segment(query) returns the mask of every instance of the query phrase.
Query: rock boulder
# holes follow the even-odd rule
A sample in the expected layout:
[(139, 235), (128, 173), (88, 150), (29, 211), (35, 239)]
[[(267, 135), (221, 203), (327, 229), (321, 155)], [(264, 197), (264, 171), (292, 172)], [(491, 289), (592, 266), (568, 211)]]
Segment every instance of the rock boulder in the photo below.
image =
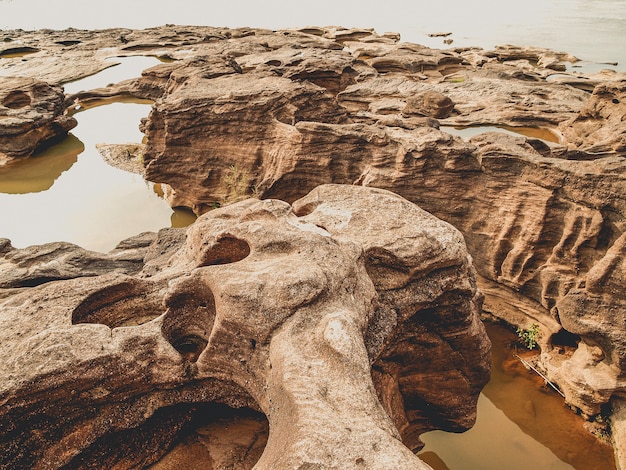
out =
[(323, 185), (291, 206), (283, 201), (249, 199), (204, 214), (188, 230), (168, 229), (155, 236), (146, 235), (126, 242), (94, 263), (83, 277), (67, 268), (94, 255), (71, 247), (18, 250), (3, 243), (0, 276), (3, 280), (0, 325), (0, 415), (0, 465), (7, 467), (143, 467), (158, 460), (193, 423), (199, 413), (219, 416), (219, 406), (247, 407), (264, 413), (270, 423), (267, 444), (255, 468), (428, 468), (409, 450), (420, 448), (419, 434), (432, 429), (463, 430), (474, 424), (477, 396), (489, 377), (489, 342), (479, 317), (482, 300), (461, 233), (392, 192), (364, 187)]
[(27, 157), (31, 155), (41, 148), (66, 136), (67, 132), (76, 126), (77, 122), (74, 118), (64, 114), (64, 96), (62, 87), (31, 78), (0, 77), (0, 166), (13, 159)]

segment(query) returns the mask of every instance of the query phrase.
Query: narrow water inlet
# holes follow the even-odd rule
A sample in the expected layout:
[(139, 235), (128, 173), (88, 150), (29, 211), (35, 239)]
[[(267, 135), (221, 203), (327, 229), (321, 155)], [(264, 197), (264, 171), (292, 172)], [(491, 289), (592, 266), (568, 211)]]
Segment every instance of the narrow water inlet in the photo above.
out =
[[(13, 245), (18, 248), (57, 241), (68, 241), (95, 251), (109, 251), (125, 238), (147, 231), (156, 231), (164, 227), (189, 225), (196, 218), (186, 211), (172, 209), (163, 198), (159, 187), (146, 181), (139, 175), (130, 173), (108, 165), (96, 149), (98, 143), (124, 143), (141, 142), (144, 136), (138, 129), (141, 119), (147, 116), (151, 108), (149, 101), (121, 98), (107, 101), (105, 105), (87, 107), (76, 113), (78, 125), (66, 139), (36, 156), (16, 162), (0, 170), (0, 237), (10, 238)], [(65, 88), (84, 90), (140, 75), (142, 69), (160, 62), (155, 57), (124, 57), (122, 63), (93, 76), (68, 84)]]
[(146, 231), (155, 231), (172, 225), (173, 210), (155, 191), (154, 185), (145, 181), (141, 175), (134, 174), (109, 166), (95, 148), (99, 142), (116, 143), (140, 142), (143, 136), (138, 129), (138, 122), (149, 113), (150, 105), (130, 103), (114, 103), (83, 111), (77, 115), (79, 124), (65, 141), (37, 156), (18, 162), (13, 173), (12, 165), (0, 172), (0, 236), (11, 239), (17, 248), (57, 241), (68, 241), (94, 251), (109, 251), (124, 239)]
[(612, 447), (600, 440), (585, 428), (585, 421), (568, 408), (559, 394), (545, 385), (544, 381), (515, 358), (515, 353), (527, 358), (530, 352), (515, 348), (517, 336), (503, 325), (485, 323), (492, 343), (492, 377), (479, 399), (477, 421), (475, 427), (463, 434), (454, 434), (437, 431), (421, 435), (426, 445), (419, 455), (436, 470), (517, 470), (526, 470), (532, 461), (532, 467), (546, 469), (609, 470), (616, 469)]
[(157, 65), (162, 62), (157, 57), (149, 56), (129, 56), (127, 57), (111, 57), (105, 60), (110, 61), (111, 66), (95, 74), (73, 81), (63, 84), (64, 92), (68, 95), (83, 91), (106, 87), (107, 85), (121, 81), (128, 78), (137, 77), (141, 76), (142, 71), (150, 67)]
[(529, 127), (497, 126), (441, 126), (439, 130), (461, 137), (466, 140), (476, 135), (489, 132), (498, 132), (517, 137), (522, 136), (542, 140), (549, 143), (560, 143), (560, 137), (553, 131), (547, 128)]

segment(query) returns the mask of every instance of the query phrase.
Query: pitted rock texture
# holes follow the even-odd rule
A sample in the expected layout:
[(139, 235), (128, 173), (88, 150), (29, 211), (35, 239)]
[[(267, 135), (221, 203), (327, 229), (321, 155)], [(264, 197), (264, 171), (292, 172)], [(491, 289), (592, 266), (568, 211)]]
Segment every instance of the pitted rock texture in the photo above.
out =
[(51, 84), (32, 78), (22, 78), (0, 77), (0, 165), (4, 165), (14, 159), (28, 157), (41, 148), (66, 136), (68, 131), (77, 125), (77, 121), (72, 117), (65, 115), (64, 96), (61, 86)]
[[(202, 416), (222, 416), (224, 406), (262, 411), (270, 424), (267, 444), (254, 468), (427, 468), (410, 449), (419, 449), (419, 434), (432, 429), (463, 430), (473, 425), (478, 394), (489, 378), (490, 344), (479, 316), (482, 300), (461, 233), (399, 196), (384, 190), (356, 186), (324, 185), (290, 205), (282, 201), (249, 199), (204, 214), (188, 229), (171, 229), (130, 239), (107, 255), (88, 254), (76, 246), (73, 258), (68, 245), (17, 250), (3, 241), (0, 272), (3, 282), (0, 310), (0, 415), (0, 466), (15, 468), (145, 467), (158, 460)], [(94, 267), (79, 278), (74, 269), (77, 259), (88, 259)], [(245, 469), (258, 448), (256, 437), (239, 461)], [(255, 433), (262, 433), (263, 426), (251, 425)], [(29, 280), (20, 283), (16, 271)]]
[[(564, 301), (572, 290), (583, 288), (599, 262), (611, 271), (615, 264), (601, 262), (626, 230), (626, 164), (624, 149), (623, 92), (624, 74), (605, 72), (593, 76), (575, 75), (568, 83), (548, 79), (570, 55), (504, 46), (494, 51), (467, 50), (439, 51), (364, 32), (360, 38), (338, 39), (336, 30), (315, 31), (293, 31), (270, 34), (258, 31), (249, 37), (223, 40), (197, 46), (198, 58), (151, 68), (141, 79), (124, 84), (119, 89), (142, 95), (146, 89), (156, 101), (143, 129), (147, 136), (145, 158), (147, 179), (165, 184), (167, 198), (173, 206), (186, 206), (200, 214), (219, 204), (250, 194), (293, 201), (318, 185), (330, 182), (391, 189), (457, 227), (464, 235), (488, 294), (487, 309), (494, 315), (525, 329), (535, 322), (541, 326), (542, 370), (566, 391), (567, 402), (593, 417), (614, 395), (624, 392), (626, 332), (623, 304), (619, 297), (606, 293), (597, 309), (570, 309)], [(462, 125), (522, 126), (547, 139), (486, 132), (465, 141), (446, 130)], [(573, 317), (582, 312), (592, 328), (575, 327)], [(585, 371), (577, 380), (570, 370), (577, 367)], [(600, 348), (592, 357), (583, 351)]]

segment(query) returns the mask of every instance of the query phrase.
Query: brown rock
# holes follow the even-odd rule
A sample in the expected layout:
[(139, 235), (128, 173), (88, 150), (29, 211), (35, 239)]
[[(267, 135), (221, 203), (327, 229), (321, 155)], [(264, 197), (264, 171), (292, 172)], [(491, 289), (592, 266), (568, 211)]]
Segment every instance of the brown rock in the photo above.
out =
[[(624, 393), (624, 364), (626, 337), (621, 293), (625, 286), (621, 266), (626, 207), (623, 102), (623, 73), (603, 72), (592, 76), (576, 73), (553, 76), (575, 57), (544, 49), (504, 46), (490, 52), (475, 48), (443, 51), (400, 42), (395, 34), (377, 35), (373, 30), (314, 27), (279, 32), (247, 28), (235, 29), (168, 26), (141, 31), (119, 30), (88, 32), (10, 33), (37, 51), (24, 62), (4, 58), (2, 66), (63, 82), (103, 66), (105, 56), (156, 53), (177, 60), (149, 69), (141, 78), (69, 98), (129, 95), (156, 100), (152, 114), (142, 126), (147, 136), (146, 157), (148, 178), (163, 184), (170, 204), (191, 207), (199, 214), (217, 205), (253, 195), (295, 201), (320, 184), (331, 182), (375, 186), (395, 191), (461, 230), (487, 293), (486, 309), (522, 329), (540, 324), (541, 368), (566, 391), (567, 401), (589, 415), (597, 413), (601, 405)], [(533, 137), (513, 137), (499, 133), (482, 134), (467, 141), (437, 129), (444, 126), (503, 126), (533, 133)], [(454, 104), (453, 112), (438, 119), (426, 116), (421, 102), (418, 114), (410, 112), (416, 100), (427, 95), (448, 97)], [(154, 250), (144, 272), (158, 273), (177, 238)], [(373, 372), (377, 388), (392, 391), (395, 385), (388, 374)], [(385, 405), (400, 429), (402, 420), (393, 410), (399, 401), (393, 393)], [(71, 57), (77, 68), (58, 68), (59, 57)], [(559, 142), (545, 142), (537, 138), (553, 131)], [(435, 105), (432, 112), (448, 108)]]
[[(555, 371), (564, 365), (550, 339), (562, 331), (557, 304), (579, 286), (623, 232), (623, 215), (626, 211), (625, 168), (620, 148), (619, 91), (607, 82), (616, 77), (595, 77), (598, 87), (593, 99), (582, 89), (545, 80), (545, 70), (532, 63), (548, 60), (549, 51), (501, 48), (476, 70), (470, 70), (455, 53), (381, 41), (350, 41), (343, 43), (352, 54), (370, 69), (351, 63), (349, 76), (354, 82), (337, 93), (336, 86), (321, 87), (322, 106), (311, 99), (291, 100), (287, 120), (279, 117), (284, 111), (278, 87), (284, 87), (286, 96), (293, 96), (293, 79), (275, 86), (270, 102), (257, 99), (256, 85), (268, 72), (264, 57), (287, 57), (274, 65), (286, 81), (293, 63), (293, 51), (278, 49), (245, 57), (246, 71), (231, 82), (231, 76), (221, 76), (212, 87), (188, 82), (189, 89), (167, 92), (146, 123), (149, 179), (170, 185), (168, 192), (172, 205), (184, 204), (200, 213), (238, 192), (293, 201), (323, 182), (359, 184), (390, 189), (419, 204), (462, 231), (481, 276), (500, 285), (503, 292), (492, 294), (505, 301), (501, 316), (522, 328), (538, 322), (543, 330), (543, 366), (557, 383), (568, 373)], [(564, 122), (562, 145), (496, 133), (479, 135), (468, 142), (437, 130), (438, 122), (418, 121), (415, 114), (439, 116), (446, 125), (490, 124), (555, 128)], [(608, 126), (593, 137), (614, 135), (613, 159), (594, 154), (584, 142), (584, 115), (595, 116), (593, 126)], [(598, 413), (598, 404), (623, 387), (617, 381), (594, 398), (585, 392), (568, 394), (568, 402), (590, 413)], [(611, 352), (601, 345), (591, 367), (612, 366)], [(185, 118), (192, 89), (203, 112), (189, 121)], [(626, 344), (626, 332), (621, 328), (601, 342)], [(565, 334), (596, 344), (590, 334), (565, 330)], [(611, 310), (621, 304), (609, 296), (600, 308)], [(524, 304), (527, 308), (521, 317), (511, 306)], [(554, 53), (555, 60), (575, 59)], [(191, 121), (199, 123), (191, 129), (184, 125)], [(314, 53), (307, 64), (317, 60)], [(242, 100), (251, 104), (241, 108)]]
[[(163, 181), (174, 189), (169, 202), (174, 206), (191, 207), (198, 214), (227, 199), (234, 188), (227, 184), (229, 174), (241, 180), (242, 188), (238, 193), (251, 194), (256, 183), (271, 178), (273, 173), (291, 171), (298, 175), (290, 166), (295, 163), (287, 147), (298, 145), (302, 139), (295, 127), (300, 122), (336, 124), (347, 121), (346, 113), (324, 89), (306, 82), (300, 83), (280, 77), (262, 74), (233, 74), (210, 79), (198, 78), (198, 82), (189, 81), (187, 86), (157, 102), (144, 129), (153, 138), (145, 153), (146, 178), (152, 181)], [(190, 161), (190, 151), (196, 153), (201, 148), (206, 158), (195, 162), (195, 169), (191, 172), (186, 163)], [(183, 120), (202, 132), (194, 133), (191, 141), (178, 140), (179, 136), (191, 137), (184, 128), (189, 129), (189, 124), (183, 126)], [(245, 162), (226, 161), (222, 155), (246, 155)], [(174, 132), (163, 132), (165, 126)], [(182, 171), (178, 173), (176, 169), (178, 165)], [(224, 187), (218, 188), (223, 181)]]
[[(143, 467), (158, 460), (174, 441), (196, 427), (200, 416), (223, 416), (218, 404), (262, 410), (269, 422), (269, 440), (255, 468), (301, 468), (310, 464), (325, 468), (428, 468), (406, 447), (419, 448), (419, 434), (431, 429), (463, 430), (474, 424), (476, 399), (489, 374), (489, 341), (478, 317), (483, 296), (477, 290), (472, 266), (460, 232), (391, 192), (355, 186), (322, 186), (292, 206), (282, 201), (249, 199), (206, 214), (184, 233), (181, 229), (164, 231), (147, 247), (148, 236), (123, 244), (97, 262), (98, 270), (80, 278), (62, 280), (59, 276), (35, 283), (3, 283), (25, 287), (5, 290), (0, 306), (1, 403), (0, 458), (1, 466), (53, 468), (68, 466)], [(30, 271), (44, 272), (50, 265), (75, 264), (90, 255), (75, 247), (73, 263), (31, 248), (24, 252), (7, 247), (3, 251), (2, 277), (15, 278), (12, 266), (27, 258)], [(247, 450), (223, 437), (235, 454), (225, 461), (223, 446), (208, 446), (209, 455), (202, 454), (205, 462), (239, 462), (246, 469), (252, 462), (241, 454)], [(140, 270), (118, 267), (118, 259), (142, 253), (146, 262)]]
[(70, 116), (64, 115), (63, 96), (62, 88), (32, 78), (22, 78), (0, 77), (0, 164), (8, 162), (10, 159), (28, 157), (40, 148), (65, 136), (69, 130), (77, 125), (76, 120)]
[(572, 147), (578, 148), (587, 153), (598, 157), (610, 155), (622, 155), (626, 154), (626, 89), (626, 81), (603, 83), (596, 86), (588, 101), (578, 115), (569, 121), (562, 124), (560, 128)]
[(433, 91), (428, 91), (414, 98), (410, 98), (402, 112), (409, 115), (416, 114), (441, 119), (449, 117), (453, 110), (455, 103), (448, 97), (440, 93)]

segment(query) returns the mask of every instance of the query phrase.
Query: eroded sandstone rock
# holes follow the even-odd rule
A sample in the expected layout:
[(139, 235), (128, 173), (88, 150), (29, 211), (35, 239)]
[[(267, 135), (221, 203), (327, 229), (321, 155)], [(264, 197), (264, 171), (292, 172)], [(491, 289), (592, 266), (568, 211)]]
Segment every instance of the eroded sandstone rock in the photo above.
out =
[[(42, 277), (53, 265), (59, 274), (74, 264), (67, 244), (63, 255), (49, 246), (19, 250), (2, 243), (2, 278), (14, 279), (16, 268), (27, 268), (31, 282), (6, 281), (0, 306), (1, 412), (0, 461), (2, 466), (43, 468), (103, 466), (143, 467), (158, 460), (177, 438), (197, 422), (199, 414), (221, 416), (216, 404), (262, 411), (270, 422), (267, 444), (255, 468), (428, 468), (407, 447), (419, 449), (419, 434), (431, 429), (465, 430), (474, 423), (476, 399), (489, 374), (489, 342), (478, 316), (482, 301), (461, 233), (393, 193), (373, 188), (327, 185), (318, 188), (292, 206), (282, 201), (249, 199), (203, 215), (186, 232), (175, 228), (126, 242), (97, 262), (90, 273)], [(75, 246), (75, 259), (94, 257)]]
[[(169, 26), (139, 31), (111, 30), (96, 33), (71, 30), (44, 34), (9, 32), (37, 51), (24, 61), (4, 61), (14, 71), (67, 81), (72, 71), (58, 66), (64, 54), (76, 54), (77, 76), (104, 67), (103, 58), (127, 54), (156, 54), (175, 61), (146, 70), (140, 78), (67, 97), (69, 102), (127, 95), (155, 100), (152, 114), (142, 125), (147, 137), (145, 156), (147, 178), (163, 184), (170, 204), (186, 206), (201, 214), (216, 206), (252, 195), (295, 201), (320, 184), (331, 182), (375, 186), (395, 191), (461, 230), (479, 272), (488, 311), (521, 328), (540, 325), (541, 369), (564, 390), (568, 403), (593, 416), (624, 391), (626, 330), (621, 292), (626, 286), (620, 270), (626, 211), (623, 90), (624, 74), (605, 70), (592, 76), (569, 72), (553, 74), (577, 59), (561, 52), (504, 45), (491, 51), (475, 48), (441, 51), (401, 42), (395, 34), (378, 35), (373, 30), (314, 27), (281, 31)], [(463, 139), (450, 134), (456, 126), (508, 126), (531, 137), (491, 133)], [(427, 107), (425, 96), (438, 97)]]
[(585, 152), (595, 156), (624, 155), (626, 151), (626, 80), (598, 84), (594, 89), (586, 104), (579, 114), (571, 120), (562, 124), (561, 129), (564, 135), (574, 148), (582, 148)]
[(64, 98), (62, 88), (33, 78), (22, 78), (0, 77), (0, 165), (6, 164), (13, 159), (27, 157), (31, 155), (37, 150), (65, 136), (70, 129), (74, 128), (77, 124), (76, 120), (72, 117), (65, 115)]
[[(613, 347), (594, 356), (603, 358), (591, 367), (610, 371), (611, 380), (570, 387), (563, 378), (571, 377), (559, 338), (568, 337), (568, 347), (598, 342), (581, 330), (569, 331), (561, 319), (557, 303), (585, 282), (588, 274), (623, 232), (626, 207), (625, 162), (622, 148), (621, 93), (614, 74), (594, 78), (596, 92), (590, 94), (586, 86), (575, 87), (547, 80), (556, 60), (575, 60), (565, 55), (510, 47), (483, 54), (486, 59), (474, 70), (465, 63), (465, 54), (444, 53), (419, 46), (399, 44), (382, 37), (344, 43), (344, 51), (333, 51), (345, 66), (345, 78), (328, 85), (317, 81), (318, 91), (290, 78), (290, 67), (298, 67), (297, 52), (275, 47), (234, 57), (244, 66), (240, 75), (225, 70), (221, 76), (202, 79), (188, 72), (184, 88), (177, 88), (175, 79), (160, 87), (166, 91), (145, 123), (147, 179), (169, 184), (167, 194), (172, 205), (184, 205), (200, 213), (236, 195), (235, 184), (244, 193), (295, 200), (319, 184), (329, 182), (381, 187), (397, 192), (462, 230), (481, 276), (498, 284), (502, 290), (487, 305), (506, 298), (509, 306), (492, 312), (524, 329), (537, 322), (542, 328), (543, 368), (554, 381), (568, 388), (567, 401), (590, 415), (599, 413), (601, 404), (620, 391), (624, 370), (612, 355)], [(543, 128), (561, 139), (557, 142), (491, 132), (466, 140), (441, 131), (438, 127), (479, 124)], [(626, 328), (619, 327), (602, 342), (626, 344)], [(281, 84), (264, 88), (272, 100), (259, 100), (258, 87), (263, 81)], [(620, 302), (609, 295), (601, 309), (622, 311)], [(300, 60), (315, 61), (316, 50), (301, 51)], [(294, 89), (306, 90), (307, 99), (292, 99)], [(275, 86), (283, 87), (290, 103), (283, 101)], [(185, 115), (198, 124), (189, 129)], [(598, 387), (596, 398), (585, 389)], [(225, 56), (229, 46), (223, 43), (221, 51)], [(516, 312), (519, 305), (532, 306)], [(267, 77), (269, 71), (282, 77)]]

